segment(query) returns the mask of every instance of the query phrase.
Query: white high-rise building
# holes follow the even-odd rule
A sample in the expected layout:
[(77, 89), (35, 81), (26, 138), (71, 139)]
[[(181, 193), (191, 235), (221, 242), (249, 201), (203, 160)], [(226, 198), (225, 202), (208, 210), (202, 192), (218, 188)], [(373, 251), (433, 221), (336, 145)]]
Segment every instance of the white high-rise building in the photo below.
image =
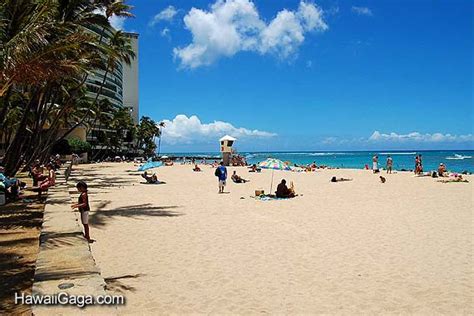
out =
[(139, 110), (138, 69), (138, 33), (126, 33), (130, 38), (132, 48), (135, 54), (135, 58), (131, 60), (131, 65), (123, 64), (122, 68), (123, 76), (123, 84), (122, 88), (123, 94), (123, 106), (129, 108), (131, 112), (131, 115), (135, 123), (138, 124), (139, 118)]

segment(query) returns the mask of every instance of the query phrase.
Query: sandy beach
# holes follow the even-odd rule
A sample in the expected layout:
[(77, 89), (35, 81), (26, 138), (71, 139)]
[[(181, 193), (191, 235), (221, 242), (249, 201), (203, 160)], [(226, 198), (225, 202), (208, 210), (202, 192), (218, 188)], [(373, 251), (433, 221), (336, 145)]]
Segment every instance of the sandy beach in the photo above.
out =
[[(121, 163), (75, 166), (70, 183), (84, 179), (89, 185), (92, 211), (90, 217), (93, 255), (100, 268), (110, 293), (123, 293), (128, 303), (117, 310), (122, 314), (352, 314), (381, 313), (452, 314), (473, 313), (473, 176), (467, 176), (469, 183), (440, 183), (429, 177), (418, 178), (409, 173), (383, 174), (388, 179), (385, 184), (380, 183), (378, 176), (363, 170), (322, 170), (312, 173), (274, 172), (273, 189), (282, 178), (294, 182), (299, 196), (291, 200), (261, 201), (252, 198), (255, 189), (263, 188), (268, 194), (272, 172), (248, 173), (246, 168), (229, 168), (229, 174), (234, 170), (251, 182), (244, 184), (227, 183), (226, 194), (218, 194), (217, 181), (212, 167), (202, 166), (204, 172), (194, 173), (191, 165), (153, 169), (166, 184), (154, 185), (143, 184), (134, 164)], [(354, 178), (351, 182), (329, 183), (331, 176)]]

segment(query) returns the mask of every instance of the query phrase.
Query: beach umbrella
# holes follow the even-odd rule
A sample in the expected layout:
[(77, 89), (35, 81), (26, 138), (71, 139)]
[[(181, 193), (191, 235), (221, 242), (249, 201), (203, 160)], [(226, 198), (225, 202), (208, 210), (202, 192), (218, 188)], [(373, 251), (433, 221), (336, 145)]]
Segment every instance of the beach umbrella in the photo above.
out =
[(161, 159), (168, 159), (169, 157), (165, 155), (161, 156)]
[(291, 169), (289, 165), (282, 161), (278, 159), (273, 158), (269, 158), (259, 163), (259, 167), (266, 169), (280, 170), (284, 170), (291, 171)]
[(148, 161), (141, 166), (139, 167), (137, 171), (144, 171), (150, 169), (159, 167), (163, 165), (163, 163), (161, 162), (155, 162), (150, 158)]
[(272, 192), (274, 170), (282, 170), (291, 171), (291, 167), (289, 166), (284, 162), (278, 159), (273, 158), (269, 158), (264, 161), (259, 163), (259, 167), (266, 169), (272, 169), (272, 176), (271, 180), (270, 195)]

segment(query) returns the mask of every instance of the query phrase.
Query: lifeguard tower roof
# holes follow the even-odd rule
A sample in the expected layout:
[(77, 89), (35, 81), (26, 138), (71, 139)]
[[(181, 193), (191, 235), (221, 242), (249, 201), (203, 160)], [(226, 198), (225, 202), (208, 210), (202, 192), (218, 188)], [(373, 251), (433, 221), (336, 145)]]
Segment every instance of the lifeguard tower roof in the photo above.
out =
[(220, 141), (226, 141), (224, 140), (231, 141), (236, 141), (236, 138), (234, 138), (228, 135), (226, 135), (219, 140)]

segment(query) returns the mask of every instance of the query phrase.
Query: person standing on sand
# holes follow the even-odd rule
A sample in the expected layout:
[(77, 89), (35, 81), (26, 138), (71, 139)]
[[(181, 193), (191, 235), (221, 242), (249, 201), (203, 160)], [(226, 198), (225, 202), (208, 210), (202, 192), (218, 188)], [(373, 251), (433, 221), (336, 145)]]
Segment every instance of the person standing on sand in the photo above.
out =
[(415, 174), (418, 174), (420, 162), (420, 159), (418, 155), (416, 155), (415, 160), (415, 166), (414, 170)]
[(387, 157), (386, 170), (387, 168), (387, 173), (392, 173), (393, 161), (393, 160), (390, 155)]
[(374, 156), (373, 157), (373, 173), (376, 173), (378, 170), (378, 156), (376, 155)]
[(90, 237), (89, 230), (88, 219), (90, 208), (88, 198), (87, 189), (87, 185), (85, 182), (81, 181), (77, 183), (76, 187), (78, 191), (80, 194), (78, 198), (78, 202), (79, 203), (71, 205), (72, 209), (78, 209), (81, 214), (81, 221), (84, 227), (84, 236), (88, 242), (93, 242), (93, 241)]
[(221, 161), (220, 164), (216, 169), (215, 175), (218, 177), (219, 187), (219, 193), (223, 193), (224, 192), (224, 188), (226, 184), (227, 174), (227, 170), (225, 166), (223, 161)]

